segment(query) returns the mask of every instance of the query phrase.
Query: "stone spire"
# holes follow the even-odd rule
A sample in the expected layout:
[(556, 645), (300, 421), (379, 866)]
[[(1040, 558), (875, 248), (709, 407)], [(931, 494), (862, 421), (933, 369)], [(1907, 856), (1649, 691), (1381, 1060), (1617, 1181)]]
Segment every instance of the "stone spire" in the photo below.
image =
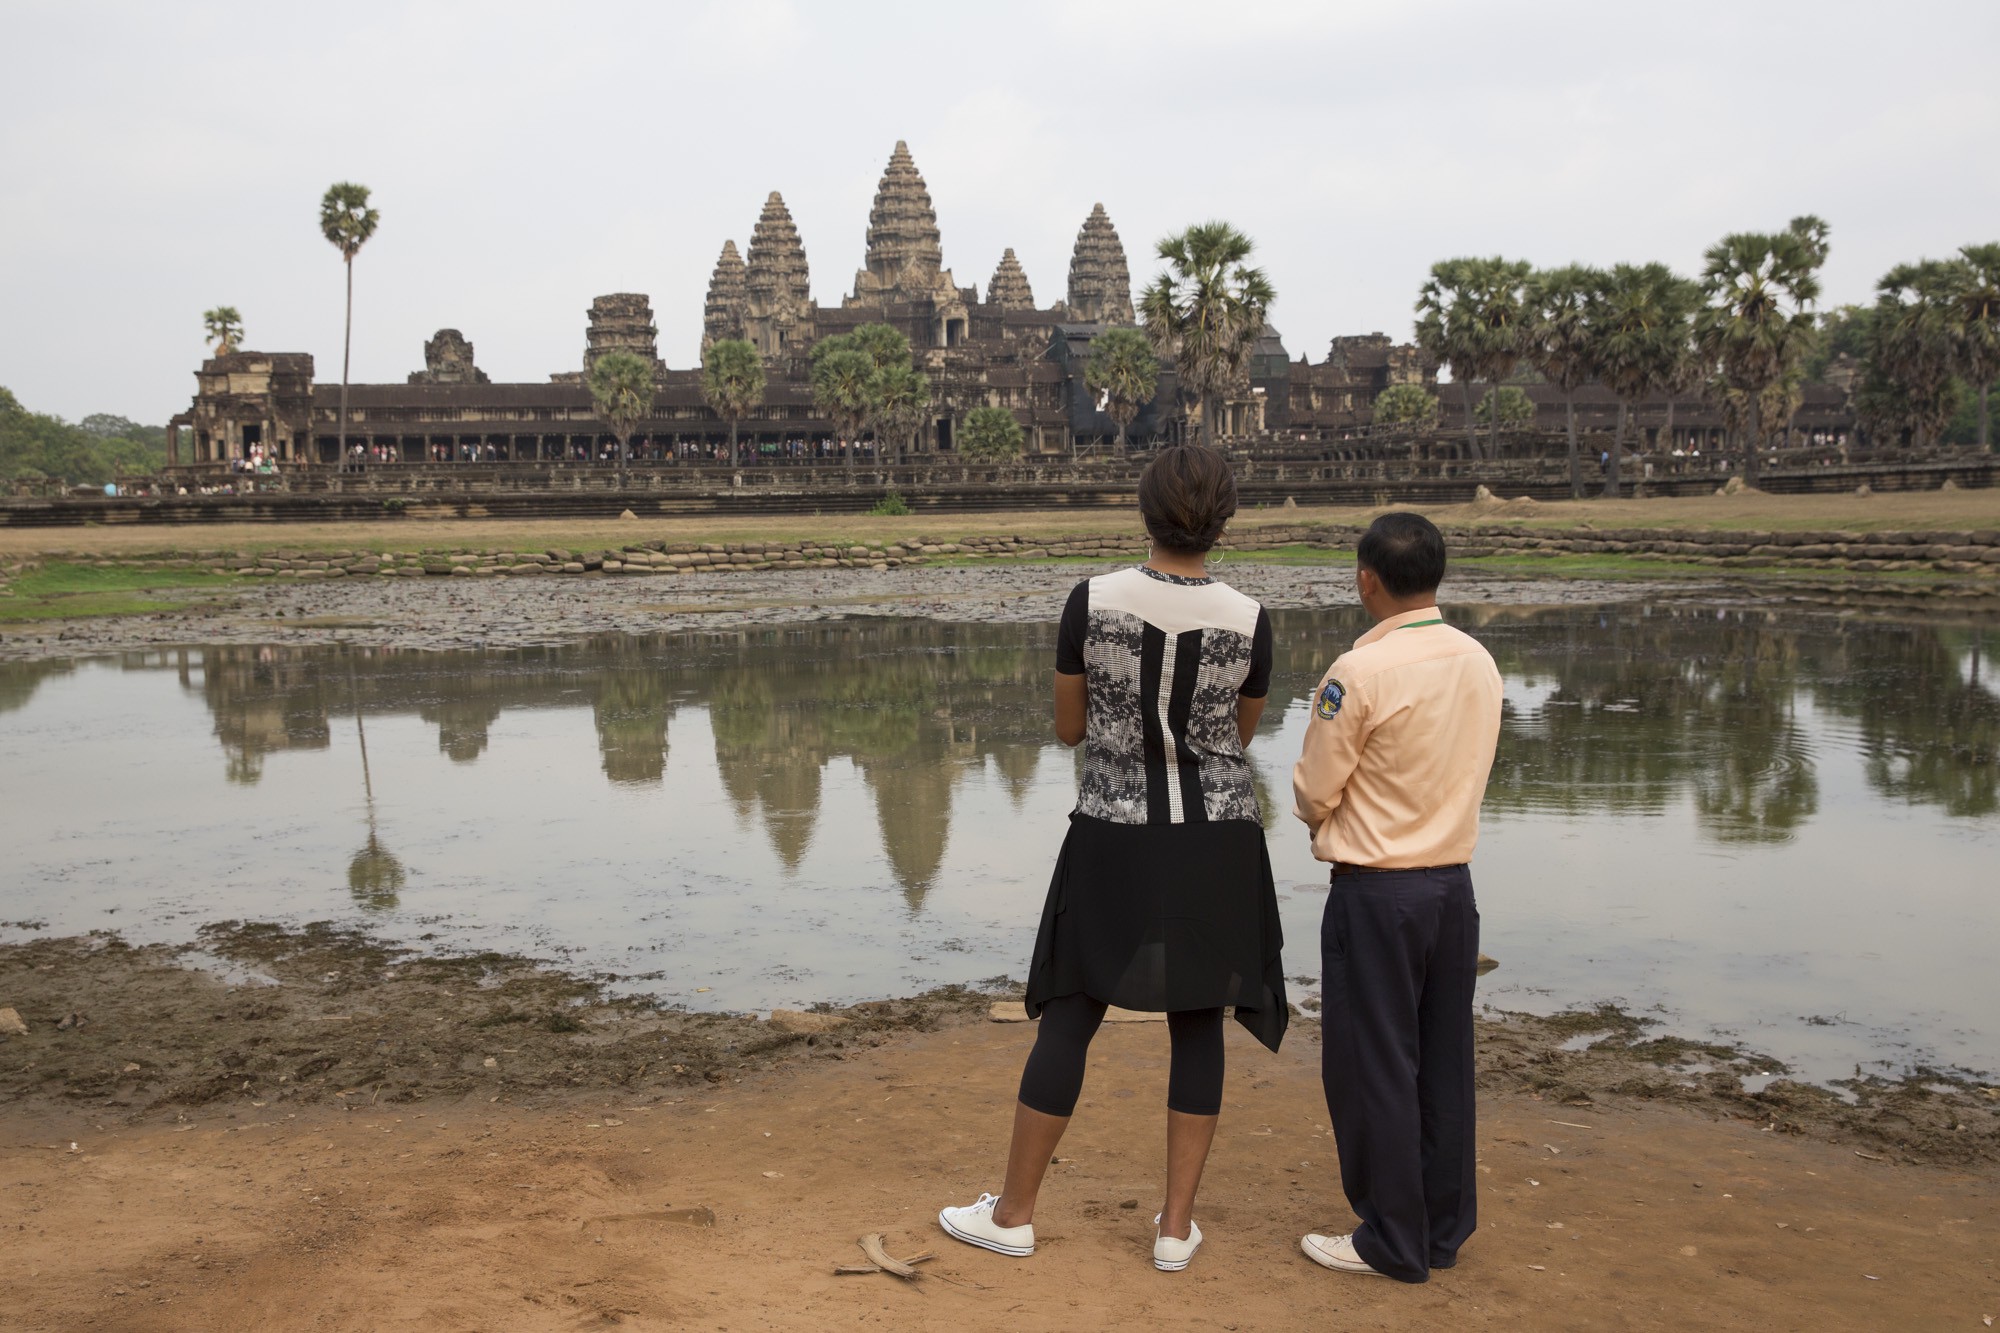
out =
[(942, 271), (941, 237), (930, 195), (904, 141), (898, 141), (881, 180), (870, 212), (865, 267), (857, 272), (854, 292), (847, 304), (872, 304), (957, 296), (949, 274)]
[(1102, 204), (1097, 203), (1079, 231), (1069, 272), (1068, 307), (1070, 318), (1080, 323), (1135, 324), (1128, 265), (1120, 239)]
[(1003, 310), (1034, 310), (1035, 304), (1030, 284), (1012, 248), (1006, 248), (988, 287), (987, 303)]
[(752, 233), (744, 278), (747, 333), (765, 355), (772, 355), (801, 332), (812, 314), (806, 255), (795, 226), (781, 195), (773, 190)]
[(744, 336), (747, 302), (745, 266), (732, 240), (726, 240), (713, 273), (705, 305), (702, 350), (717, 340), (739, 339)]
[(589, 307), (583, 370), (587, 374), (598, 358), (611, 351), (629, 352), (650, 363), (657, 373), (664, 368), (657, 355), (655, 326), (648, 296), (638, 293), (615, 293), (595, 297)]

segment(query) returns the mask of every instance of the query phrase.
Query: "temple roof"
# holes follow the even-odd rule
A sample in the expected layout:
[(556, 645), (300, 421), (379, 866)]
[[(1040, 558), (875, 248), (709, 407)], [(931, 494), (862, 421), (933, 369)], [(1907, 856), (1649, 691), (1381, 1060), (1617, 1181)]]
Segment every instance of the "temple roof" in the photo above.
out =
[(745, 275), (746, 293), (753, 309), (769, 310), (780, 305), (800, 310), (810, 305), (809, 272), (805, 250), (791, 216), (779, 192), (771, 191), (751, 237)]
[(746, 267), (732, 240), (726, 240), (712, 275), (704, 310), (703, 348), (718, 340), (742, 338), (744, 333), (744, 319), (747, 309)]
[(931, 198), (905, 142), (898, 140), (880, 182), (870, 212), (865, 267), (857, 273), (851, 304), (956, 297), (956, 286), (942, 268), (941, 236)]
[(1068, 303), (1072, 319), (1078, 322), (1098, 322), (1129, 325), (1135, 322), (1129, 271), (1122, 243), (1102, 204), (1098, 202), (1078, 232), (1069, 274)]
[(1029, 281), (1011, 246), (1005, 250), (988, 287), (987, 303), (1006, 311), (1034, 309), (1035, 304)]

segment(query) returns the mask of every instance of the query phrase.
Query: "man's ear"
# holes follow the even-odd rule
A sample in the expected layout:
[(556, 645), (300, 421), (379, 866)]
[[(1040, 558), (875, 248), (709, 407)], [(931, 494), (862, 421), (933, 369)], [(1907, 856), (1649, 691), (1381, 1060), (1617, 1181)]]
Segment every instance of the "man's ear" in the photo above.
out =
[(1373, 598), (1378, 596), (1381, 591), (1379, 578), (1374, 571), (1364, 566), (1357, 566), (1356, 585), (1362, 598)]

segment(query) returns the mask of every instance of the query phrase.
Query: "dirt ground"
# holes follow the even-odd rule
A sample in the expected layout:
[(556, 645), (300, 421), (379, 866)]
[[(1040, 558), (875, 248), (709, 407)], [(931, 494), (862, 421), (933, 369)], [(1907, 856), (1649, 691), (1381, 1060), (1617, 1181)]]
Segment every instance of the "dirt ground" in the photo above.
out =
[[(84, 528), (0, 528), (0, 557), (77, 552), (111, 555), (174, 550), (357, 549), (616, 547), (635, 540), (713, 542), (787, 540), (801, 538), (890, 539), (931, 534), (953, 541), (964, 535), (1013, 533), (1034, 537), (1140, 531), (1136, 505), (1130, 510), (1113, 509), (915, 515), (897, 518), (864, 515), (538, 521), (386, 519), (380, 522), (333, 524), (205, 524), (196, 526), (120, 525)], [(1785, 496), (1760, 494), (1613, 501), (1593, 500), (1541, 503), (1518, 499), (1496, 504), (1418, 507), (1444, 526), (1504, 522), (1553, 527), (1700, 529), (1959, 530), (2000, 526), (2000, 488), (1882, 494)], [(1294, 510), (1267, 508), (1245, 511), (1232, 522), (1238, 530), (1299, 523), (1358, 523), (1382, 510), (1358, 507), (1304, 506)]]
[[(284, 1329), (816, 1328), (1413, 1327), (1816, 1329), (1975, 1328), (2000, 1310), (2000, 1107), (1991, 1090), (1908, 1085), (1863, 1092), (1859, 1105), (1783, 1082), (1745, 1094), (1732, 1071), (1769, 1066), (1731, 1051), (1654, 1040), (1616, 1011), (1481, 1023), (1482, 1227), (1457, 1266), (1421, 1288), (1325, 1273), (1297, 1254), (1299, 1232), (1348, 1226), (1318, 1081), (1317, 1025), (1303, 1018), (1275, 1058), (1232, 1027), (1224, 1119), (1196, 1215), (1210, 1239), (1185, 1274), (1151, 1270), (1149, 1219), (1158, 1202), (1166, 1049), (1158, 1024), (1108, 1025), (1097, 1042), (1085, 1098), (1044, 1195), (1036, 1256), (1020, 1262), (961, 1247), (935, 1230), (934, 1210), (996, 1185), (1013, 1089), (1033, 1027), (987, 1021), (987, 997), (955, 992), (825, 1014), (724, 1017), (660, 1013), (517, 959), (409, 960), (352, 935), (234, 926), (208, 931), (193, 970), (166, 950), (128, 950), (103, 937), (0, 948), (0, 1001), (18, 1009), (30, 1031), (0, 1040), (0, 1324), (25, 1329)], [(834, 1274), (877, 1231), (892, 1255), (935, 1254), (915, 1281)]]

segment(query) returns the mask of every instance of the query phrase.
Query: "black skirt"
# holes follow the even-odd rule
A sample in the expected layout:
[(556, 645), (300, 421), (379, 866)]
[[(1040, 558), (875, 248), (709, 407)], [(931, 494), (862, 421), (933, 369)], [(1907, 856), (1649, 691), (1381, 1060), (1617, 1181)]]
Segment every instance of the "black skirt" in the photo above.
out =
[(1264, 830), (1250, 820), (1160, 824), (1121, 824), (1074, 812), (1049, 891), (1029, 973), (1025, 1008), (1032, 1018), (1052, 998), (1079, 992), (1106, 1004), (1142, 1012), (1168, 1012), (1234, 1006), (1236, 1019), (1270, 1050), (1277, 1051), (1289, 1020), (1282, 965), (1282, 934)]

